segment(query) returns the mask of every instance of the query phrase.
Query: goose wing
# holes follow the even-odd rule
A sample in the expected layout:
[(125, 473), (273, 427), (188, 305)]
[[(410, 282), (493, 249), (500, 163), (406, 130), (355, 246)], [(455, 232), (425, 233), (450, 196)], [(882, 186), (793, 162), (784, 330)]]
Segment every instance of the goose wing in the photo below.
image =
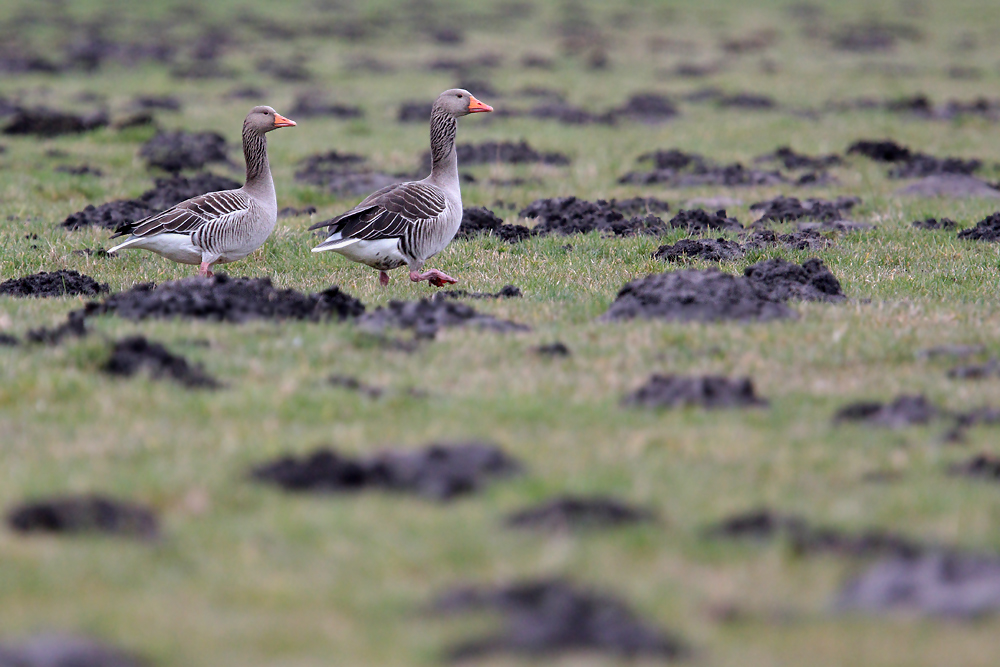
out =
[(127, 235), (135, 237), (147, 237), (165, 233), (189, 234), (208, 224), (221, 219), (236, 217), (249, 212), (251, 204), (248, 196), (240, 190), (229, 190), (209, 193), (186, 200), (166, 210), (141, 220), (120, 225), (115, 230), (114, 238)]
[(353, 209), (337, 217), (313, 225), (309, 229), (327, 227), (338, 240), (372, 240), (403, 237), (407, 228), (421, 221), (436, 219), (443, 213), (446, 207), (445, 194), (438, 186), (420, 182), (410, 182), (389, 186), (373, 193)]

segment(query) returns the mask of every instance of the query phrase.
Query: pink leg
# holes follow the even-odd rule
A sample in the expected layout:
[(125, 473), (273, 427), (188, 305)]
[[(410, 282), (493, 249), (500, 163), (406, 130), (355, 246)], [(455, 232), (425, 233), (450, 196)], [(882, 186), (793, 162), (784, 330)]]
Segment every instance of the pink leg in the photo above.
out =
[(379, 278), (379, 282), (383, 287), (388, 285), (390, 281), (389, 274), (384, 271), (380, 271)]
[(459, 281), (438, 270), (431, 269), (422, 274), (416, 271), (410, 270), (410, 277), (411, 281), (416, 282), (427, 280), (432, 286), (441, 287), (447, 284), (454, 284)]
[(215, 275), (211, 270), (211, 265), (207, 262), (202, 262), (199, 269), (199, 275), (203, 277), (211, 277)]

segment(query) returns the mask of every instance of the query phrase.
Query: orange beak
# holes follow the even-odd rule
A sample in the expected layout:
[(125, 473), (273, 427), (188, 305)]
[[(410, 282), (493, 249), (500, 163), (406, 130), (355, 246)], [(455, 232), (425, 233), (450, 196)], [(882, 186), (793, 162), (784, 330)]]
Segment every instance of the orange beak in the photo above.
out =
[(276, 112), (275, 113), (274, 127), (277, 128), (288, 127), (292, 127), (297, 126), (295, 122), (289, 119), (282, 116)]
[(470, 95), (470, 101), (468, 109), (468, 113), (487, 112), (492, 112), (493, 108), (488, 105), (483, 103), (473, 96)]

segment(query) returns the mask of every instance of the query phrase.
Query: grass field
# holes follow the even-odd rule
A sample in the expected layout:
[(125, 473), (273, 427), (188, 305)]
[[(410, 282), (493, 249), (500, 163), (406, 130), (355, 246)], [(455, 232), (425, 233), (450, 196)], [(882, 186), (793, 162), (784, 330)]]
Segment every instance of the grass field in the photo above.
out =
[[(499, 67), (473, 69), (466, 79), (487, 79), (497, 94), (473, 93), (499, 110), (530, 108), (522, 89), (539, 86), (598, 113), (645, 89), (680, 98), (705, 86), (772, 96), (780, 109), (751, 111), (680, 102), (681, 115), (664, 124), (569, 125), (538, 118), (469, 117), (460, 122), (459, 141), (520, 140), (571, 156), (571, 166), (470, 166), (478, 182), (462, 187), (465, 206), (489, 206), (509, 222), (526, 223), (496, 200), (523, 206), (540, 197), (661, 197), (676, 210), (692, 197), (738, 197), (728, 212), (749, 225), (751, 203), (777, 195), (862, 198), (851, 217), (878, 227), (844, 236), (823, 252), (769, 250), (720, 267), (735, 274), (762, 257), (820, 257), (842, 282), (847, 304), (794, 304), (799, 319), (762, 324), (598, 323), (625, 281), (673, 268), (649, 257), (658, 246), (686, 236), (679, 231), (663, 238), (545, 237), (511, 245), (489, 237), (455, 242), (429, 264), (461, 279), (460, 287), (488, 292), (515, 283), (525, 298), (472, 304), (479, 310), (529, 325), (533, 332), (506, 336), (456, 328), (408, 353), (380, 346), (351, 324), (255, 323), (236, 326), (179, 320), (134, 323), (108, 316), (91, 320), (92, 336), (55, 346), (0, 347), (0, 508), (45, 495), (96, 491), (147, 503), (162, 515), (165, 536), (151, 544), (109, 538), (25, 537), (0, 529), (0, 642), (51, 629), (92, 635), (140, 652), (162, 666), (438, 665), (447, 646), (488, 628), (478, 618), (442, 618), (425, 612), (433, 595), (456, 584), (557, 576), (619, 594), (648, 619), (683, 636), (703, 665), (994, 665), (1000, 620), (970, 622), (831, 614), (831, 598), (859, 563), (827, 556), (799, 558), (780, 542), (755, 545), (704, 539), (703, 528), (729, 514), (766, 506), (846, 529), (881, 527), (918, 539), (989, 552), (1000, 550), (1000, 494), (995, 486), (946, 475), (947, 466), (980, 451), (999, 453), (996, 427), (975, 428), (961, 447), (941, 444), (945, 422), (894, 431), (831, 422), (844, 403), (920, 392), (947, 410), (1000, 404), (1000, 380), (958, 381), (945, 377), (953, 359), (923, 359), (918, 351), (943, 344), (976, 344), (1000, 356), (1000, 246), (910, 228), (910, 220), (946, 216), (968, 227), (999, 208), (994, 200), (899, 198), (884, 166), (855, 155), (833, 170), (838, 186), (669, 189), (616, 184), (643, 151), (674, 147), (744, 164), (784, 144), (808, 154), (842, 152), (857, 138), (889, 138), (929, 154), (984, 159), (983, 179), (1000, 179), (997, 122), (978, 117), (931, 120), (877, 109), (805, 114), (831, 100), (927, 94), (934, 102), (995, 96), (1000, 80), (1000, 4), (983, 0), (814, 3), (815, 12), (783, 2), (678, 1), (483, 3), (289, 1), (269, 4), (159, 2), (148, 7), (101, 0), (71, 0), (65, 4), (4, 3), (0, 29), (17, 48), (56, 57), (95, 20), (109, 39), (176, 41), (183, 62), (191, 39), (212, 25), (227, 37), (219, 62), (233, 73), (222, 79), (177, 79), (159, 62), (105, 63), (96, 70), (3, 75), (0, 95), (32, 105), (87, 109), (102, 105), (122, 117), (134, 95), (176, 95), (182, 111), (156, 113), (163, 127), (219, 131), (235, 146), (250, 101), (227, 98), (233, 88), (254, 84), (284, 114), (301, 90), (318, 89), (365, 110), (363, 119), (309, 118), (268, 138), (280, 206), (317, 206), (317, 215), (284, 219), (263, 249), (224, 270), (235, 276), (270, 276), (278, 286), (312, 293), (336, 284), (372, 308), (394, 299), (417, 299), (434, 290), (397, 274), (384, 290), (372, 270), (331, 255), (312, 255), (309, 225), (357, 203), (295, 181), (296, 163), (319, 150), (357, 152), (385, 171), (413, 171), (427, 143), (427, 126), (395, 122), (400, 102), (432, 99), (457, 76), (426, 67), (431, 60), (499, 55)], [(107, 230), (64, 231), (58, 223), (86, 205), (139, 195), (153, 183), (137, 151), (155, 129), (104, 130), (49, 139), (3, 137), (0, 163), (0, 279), (73, 268), (121, 291), (144, 281), (165, 282), (194, 272), (147, 253), (131, 252), (112, 260), (72, 253), (109, 244)], [(528, 473), (449, 505), (399, 495), (291, 496), (247, 481), (248, 467), (284, 452), (304, 453), (325, 444), (351, 454), (472, 438), (493, 441), (524, 463)], [(511, 531), (501, 525), (506, 513), (566, 492), (609, 494), (657, 510), (659, 525), (551, 536)], [(749, 376), (770, 407), (743, 411), (643, 411), (620, 407), (620, 399), (654, 372)], [(228, 388), (207, 393), (144, 377), (118, 380), (99, 372), (112, 340), (138, 332), (203, 365)], [(0, 299), (0, 332), (15, 334), (58, 323), (84, 299)], [(831, 48), (830, 36), (845, 25), (873, 21), (904, 25), (920, 32), (888, 51), (848, 52)], [(296, 83), (260, 73), (255, 62), (303, 58), (313, 80)], [(555, 660), (499, 657), (482, 664), (617, 665), (616, 657), (573, 655)], [(377, 401), (327, 384), (335, 373), (388, 389)], [(435, 44), (426, 31), (448, 23), (465, 31), (461, 45)], [(758, 50), (726, 51), (724, 43), (769, 31), (775, 36)], [(559, 339), (574, 352), (569, 359), (542, 359), (530, 349)], [(677, 64), (717, 65), (701, 79), (672, 75)], [(54, 172), (55, 165), (85, 163), (101, 169), (101, 177)], [(551, 69), (524, 69), (519, 63), (529, 53), (552, 59)], [(369, 31), (353, 41), (335, 35), (349, 24)], [(365, 57), (392, 68), (377, 74), (356, 65)], [(588, 67), (595, 48), (607, 55), (607, 68)], [(488, 181), (516, 177), (529, 184), (504, 188)], [(866, 479), (876, 471), (896, 475), (888, 484)], [(719, 616), (727, 607), (741, 610), (736, 623)], [(214, 170), (241, 179), (241, 167)]]

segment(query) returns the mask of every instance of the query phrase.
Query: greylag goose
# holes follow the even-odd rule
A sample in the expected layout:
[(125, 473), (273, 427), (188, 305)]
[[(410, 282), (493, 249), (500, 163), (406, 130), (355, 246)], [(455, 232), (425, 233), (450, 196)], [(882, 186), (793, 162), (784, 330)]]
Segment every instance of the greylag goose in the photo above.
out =
[(274, 229), (277, 218), (277, 201), (267, 155), (266, 133), (278, 128), (296, 126), (294, 122), (282, 116), (269, 106), (257, 106), (250, 111), (243, 124), (242, 136), (246, 167), (246, 182), (242, 188), (209, 193), (186, 200), (166, 210), (141, 220), (120, 225), (112, 238), (129, 235), (128, 239), (107, 251), (113, 253), (121, 249), (134, 248), (149, 250), (176, 262), (200, 265), (199, 272), (202, 276), (212, 276), (211, 267), (217, 263), (228, 263), (242, 259), (262, 245)]
[(458, 281), (437, 269), (420, 272), (426, 261), (447, 247), (459, 229), (463, 215), (455, 143), (458, 118), (472, 113), (493, 111), (492, 107), (481, 102), (464, 89), (451, 89), (442, 93), (433, 104), (430, 118), (431, 174), (423, 180), (391, 185), (374, 192), (352, 209), (334, 218), (311, 226), (310, 230), (327, 227), (330, 233), (312, 252), (335, 251), (356, 262), (365, 264), (379, 270), (379, 281), (383, 286), (389, 283), (388, 271), (408, 264), (410, 280), (416, 282), (424, 280), (438, 287)]

